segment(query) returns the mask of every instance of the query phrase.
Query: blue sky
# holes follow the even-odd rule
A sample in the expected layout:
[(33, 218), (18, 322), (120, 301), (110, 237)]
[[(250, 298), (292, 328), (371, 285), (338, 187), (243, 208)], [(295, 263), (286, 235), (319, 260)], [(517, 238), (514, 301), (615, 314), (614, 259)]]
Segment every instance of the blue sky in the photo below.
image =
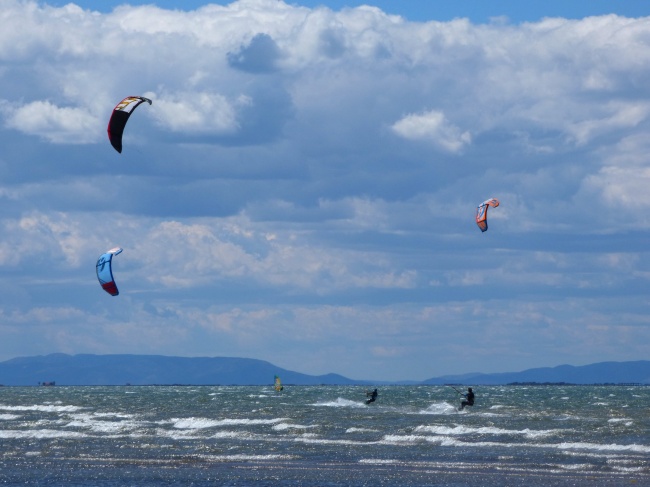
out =
[[(335, 372), (357, 379), (424, 379), (446, 374), (513, 371), (542, 366), (647, 359), (650, 349), (648, 148), (650, 121), (650, 16), (642, 2), (378, 2), (371, 7), (352, 2), (284, 2), (272, 0), (221, 2), (102, 3), (101, 12), (88, 3), (0, 1), (4, 24), (0, 36), (0, 291), (0, 359), (51, 353), (126, 353), (192, 356), (238, 356), (267, 360), (281, 367), (312, 374)], [(114, 105), (127, 95), (144, 95), (154, 102), (136, 109), (126, 128), (122, 155), (114, 151), (106, 137), (106, 123)], [(110, 297), (96, 283), (95, 262), (102, 253), (118, 245), (125, 250), (113, 260), (120, 296)], [(488, 211), (489, 230), (482, 234), (473, 221), (477, 204), (496, 196), (502, 204)]]
[[(545, 17), (560, 17), (572, 19), (611, 14), (623, 15), (631, 17), (644, 16), (650, 14), (650, 7), (646, 0), (545, 0), (520, 1), (516, 0), (461, 0), (455, 1), (433, 0), (380, 0), (372, 2), (345, 0), (300, 0), (285, 3), (291, 5), (304, 6), (309, 8), (326, 7), (333, 10), (369, 5), (377, 7), (388, 14), (399, 15), (411, 21), (426, 21), (430, 20), (447, 21), (457, 18), (467, 18), (476, 23), (488, 23), (496, 17), (506, 17), (514, 23), (538, 21)], [(227, 5), (232, 2), (225, 0), (210, 2), (203, 0), (162, 0), (155, 2), (147, 0), (140, 0), (129, 2), (106, 0), (99, 3), (93, 0), (82, 0), (74, 3), (84, 8), (109, 12), (117, 6), (127, 3), (131, 5), (145, 5), (154, 4), (166, 9), (193, 10), (208, 4)], [(65, 0), (49, 2), (52, 6), (63, 6), (70, 2)]]

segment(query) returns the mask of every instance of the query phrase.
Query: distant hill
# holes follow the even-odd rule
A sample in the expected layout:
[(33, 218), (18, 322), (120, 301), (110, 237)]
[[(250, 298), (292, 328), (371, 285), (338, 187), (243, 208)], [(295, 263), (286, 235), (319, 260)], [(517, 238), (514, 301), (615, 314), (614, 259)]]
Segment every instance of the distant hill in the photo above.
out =
[(581, 366), (561, 365), (556, 367), (534, 368), (519, 372), (487, 374), (480, 373), (438, 377), (425, 380), (422, 384), (446, 384), (450, 383), (492, 385), (533, 382), (538, 383), (553, 383), (562, 382), (574, 384), (633, 383), (650, 384), (650, 361), (631, 361), (629, 362), (604, 362)]
[(513, 383), (557, 383), (561, 382), (575, 384), (630, 383), (650, 384), (650, 361), (620, 362), (605, 362), (583, 366), (563, 365), (551, 368), (537, 368), (514, 373), (452, 375), (432, 378), (421, 382), (407, 381), (382, 382), (366, 380), (356, 380), (335, 374), (313, 376), (281, 368), (263, 360), (222, 357), (180, 357), (153, 355), (83, 355), (51, 354), (42, 356), (16, 358), (0, 363), (0, 384), (8, 386), (31, 385), (53, 381), (58, 385), (144, 385), (157, 384), (162, 385), (177, 384), (200, 385), (263, 385), (272, 383), (274, 375), (280, 375), (284, 384), (311, 385), (428, 384), (432, 385), (453, 384), (482, 385), (497, 385)]
[(181, 384), (204, 385), (248, 385), (271, 384), (275, 374), (280, 375), (284, 384), (310, 385), (325, 384), (346, 384), (361, 383), (336, 374), (313, 376), (291, 371), (275, 366), (268, 362), (254, 359), (218, 357), (201, 357), (195, 358), (149, 355), (99, 355), (83, 354), (77, 355), (52, 354), (43, 356), (16, 358), (0, 363), (0, 385), (35, 385), (39, 383), (55, 381), (57, 385), (110, 385)]

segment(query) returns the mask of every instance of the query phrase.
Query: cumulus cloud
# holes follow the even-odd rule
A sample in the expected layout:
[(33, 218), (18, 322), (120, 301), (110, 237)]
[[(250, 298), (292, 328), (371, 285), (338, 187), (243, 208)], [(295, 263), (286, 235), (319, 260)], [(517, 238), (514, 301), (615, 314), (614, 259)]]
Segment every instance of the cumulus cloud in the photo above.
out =
[[(185, 11), (125, 4), (107, 12), (21, 0), (2, 0), (0, 39), (0, 199), (2, 324), (21, 340), (2, 340), (0, 358), (32, 353), (26, 322), (65, 351), (178, 353), (184, 355), (224, 353), (271, 359), (281, 353), (282, 366), (303, 370), (305, 343), (322, 343), (322, 351), (308, 353), (313, 373), (338, 372), (353, 376), (367, 365), (351, 358), (370, 348), (368, 373), (405, 379), (426, 367), (450, 367), (455, 353), (469, 342), (477, 351), (475, 363), (463, 364), (471, 371), (505, 347), (522, 351), (501, 362), (503, 368), (572, 362), (576, 347), (553, 352), (558, 337), (567, 335), (572, 346), (587, 340), (596, 324), (610, 338), (618, 325), (635, 329), (614, 352), (597, 341), (594, 350), (581, 352), (580, 359), (622, 359), (648, 342), (648, 306), (642, 292), (650, 274), (647, 262), (649, 114), (647, 81), (650, 77), (650, 19), (609, 15), (511, 24), (506, 21), (477, 25), (468, 20), (413, 22), (371, 6), (341, 9), (302, 7), (278, 0), (240, 0)], [(154, 101), (128, 121), (123, 154), (116, 154), (106, 139), (106, 124), (116, 102), (129, 95), (146, 95)], [(121, 296), (108, 302), (94, 278), (96, 257), (116, 244), (126, 249), (116, 262)], [(492, 195), (502, 202), (483, 235), (473, 222), (476, 205)], [(531, 339), (542, 345), (543, 356), (528, 352)], [(431, 350), (449, 350), (433, 363)], [(279, 334), (284, 347), (269, 345)], [(331, 370), (332, 356), (342, 368)]]
[(96, 142), (100, 131), (101, 122), (94, 116), (82, 108), (57, 106), (48, 101), (34, 101), (9, 110), (5, 123), (6, 127), (18, 130), (27, 134), (39, 136), (51, 142), (73, 144)]
[(405, 139), (429, 141), (446, 151), (454, 153), (460, 151), (463, 147), (471, 142), (471, 135), (468, 131), (463, 132), (457, 127), (449, 123), (443, 112), (434, 110), (422, 113), (406, 115), (392, 125), (392, 130), (397, 134)]
[(236, 105), (249, 106), (251, 102), (250, 98), (244, 96), (232, 103), (225, 97), (217, 93), (195, 92), (189, 92), (159, 96), (152, 95), (156, 102), (152, 108), (153, 116), (158, 124), (172, 131), (191, 133), (201, 133), (230, 134), (236, 132), (240, 127), (237, 120)]

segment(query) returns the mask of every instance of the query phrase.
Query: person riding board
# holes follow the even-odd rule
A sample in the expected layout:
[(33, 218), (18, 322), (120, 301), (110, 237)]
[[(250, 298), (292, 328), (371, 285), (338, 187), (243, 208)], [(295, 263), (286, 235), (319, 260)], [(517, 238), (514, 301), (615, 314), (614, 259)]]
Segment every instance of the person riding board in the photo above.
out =
[(378, 391), (376, 388), (371, 392), (366, 391), (366, 396), (370, 397), (368, 398), (370, 399), (366, 400), (366, 404), (369, 404), (375, 401), (378, 395)]
[(468, 387), (467, 391), (468, 390), (467, 394), (460, 394), (466, 398), (466, 399), (462, 401), (459, 410), (463, 410), (465, 406), (473, 406), (474, 404), (475, 395), (474, 394), (471, 387)]

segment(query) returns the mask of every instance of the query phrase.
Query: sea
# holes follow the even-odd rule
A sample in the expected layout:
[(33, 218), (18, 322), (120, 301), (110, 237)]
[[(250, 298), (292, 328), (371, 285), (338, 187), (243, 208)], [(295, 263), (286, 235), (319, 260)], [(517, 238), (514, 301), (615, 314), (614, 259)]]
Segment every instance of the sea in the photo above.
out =
[(366, 388), (357, 386), (287, 386), (279, 393), (269, 386), (66, 386), (0, 387), (0, 485), (15, 486), (394, 486), (650, 486), (650, 386), (627, 385), (605, 386), (531, 385), (475, 386), (476, 404), (459, 412), (459, 395), (451, 386), (378, 386), (379, 397), (373, 404), (365, 404)]

